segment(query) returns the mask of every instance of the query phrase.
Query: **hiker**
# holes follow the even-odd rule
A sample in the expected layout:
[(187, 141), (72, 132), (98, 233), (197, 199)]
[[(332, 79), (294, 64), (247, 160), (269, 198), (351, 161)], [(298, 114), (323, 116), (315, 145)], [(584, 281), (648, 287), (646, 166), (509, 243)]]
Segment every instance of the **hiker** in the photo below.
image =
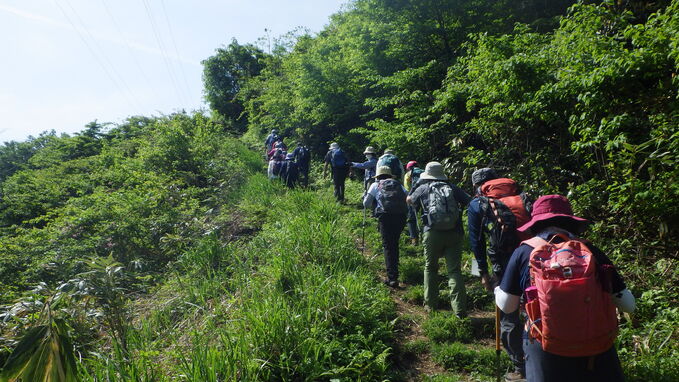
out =
[(299, 181), (302, 186), (307, 187), (309, 183), (309, 179), (310, 159), (310, 150), (301, 141), (297, 141), (297, 147), (292, 151), (293, 156), (298, 168), (299, 174)]
[(465, 317), (467, 313), (466, 300), (466, 293), (461, 271), (461, 258), (464, 233), (462, 222), (461, 208), (467, 205), (471, 198), (467, 193), (449, 182), (441, 164), (437, 162), (430, 162), (425, 166), (425, 170), (421, 175), (417, 187), (413, 189), (407, 199), (408, 203), (422, 212), (423, 232), (422, 243), (425, 257), (424, 278), (424, 300), (427, 310), (432, 311), (436, 309), (438, 301), (438, 258), (445, 257), (447, 273), (450, 290), (451, 306), (455, 314), (459, 317)]
[(386, 149), (383, 155), (379, 158), (377, 163), (377, 167), (382, 166), (388, 166), (392, 171), (393, 176), (398, 180), (401, 181), (404, 173), (404, 169), (402, 164), (399, 159), (391, 149)]
[[(423, 170), (417, 166), (417, 162), (413, 160), (408, 162), (406, 166), (406, 172), (404, 178), (404, 186), (409, 193), (419, 180)], [(407, 222), (409, 235), (412, 245), (418, 245), (419, 237), (419, 231), (417, 221), (417, 215), (414, 207), (409, 204)]]
[(289, 153), (285, 155), (285, 159), (281, 165), (280, 174), (281, 181), (289, 188), (293, 189), (298, 181), (299, 172), (298, 165), (294, 160), (294, 153)]
[[(472, 181), (476, 194), (474, 199), (470, 202), (468, 210), (468, 230), (471, 249), (478, 266), (482, 285), (491, 293), (503, 275), (511, 254), (520, 242), (519, 236), (516, 229), (530, 219), (530, 203), (524, 193), (519, 192), (518, 186), (513, 180), (506, 178), (500, 178), (492, 168), (483, 168), (473, 172)], [(514, 367), (514, 371), (507, 373), (504, 378), (508, 381), (522, 381), (525, 374), (524, 356), (522, 345), (521, 323), (519, 313), (516, 311), (509, 314), (500, 311), (500, 330), (502, 343)], [(489, 275), (486, 257), (490, 259), (493, 273)], [(488, 237), (488, 247), (486, 247), (486, 233)]]
[(352, 162), (351, 165), (352, 168), (356, 168), (364, 170), (364, 195), (375, 180), (377, 160), (375, 151), (372, 146), (367, 146), (363, 153), (366, 157), (366, 161), (361, 163), (357, 162)]
[[(534, 202), (532, 219), (517, 229), (521, 232), (530, 232), (534, 238), (524, 241), (512, 254), (499, 287), (495, 288), (495, 296), (498, 307), (507, 314), (518, 312), (520, 297), (524, 297), (529, 322), (524, 333), (523, 346), (526, 357), (526, 377), (529, 382), (602, 381), (623, 381), (623, 374), (614, 343), (617, 331), (617, 318), (615, 307), (624, 312), (632, 312), (636, 306), (634, 298), (608, 257), (599, 249), (589, 242), (577, 238), (588, 226), (588, 220), (573, 215), (570, 203), (566, 197), (559, 195), (547, 195), (539, 198)], [(543, 287), (547, 273), (549, 278), (549, 290)], [(550, 336), (542, 338), (542, 333), (549, 332)]]
[(273, 147), (267, 154), (269, 159), (271, 159), (275, 156), (279, 156), (280, 158), (279, 159), (283, 161), (284, 157), (280, 157), (282, 153), (284, 150), (284, 146), (283, 142), (279, 141), (278, 141), (276, 142), (275, 142)]
[(337, 201), (344, 204), (344, 199), (345, 183), (348, 172), (348, 165), (350, 165), (345, 154), (337, 143), (333, 142), (330, 146), (330, 148), (325, 157), (324, 161), (325, 163), (323, 173), (324, 178), (327, 177), (327, 169), (329, 165), (331, 168), (331, 173), (334, 186), (334, 195)]
[(399, 242), (400, 235), (404, 228), (406, 223), (407, 206), (406, 201), (406, 190), (398, 180), (394, 179), (388, 166), (382, 166), (377, 168), (375, 179), (365, 195), (363, 201), (364, 208), (371, 209), (375, 204), (374, 215), (378, 220), (378, 225), (382, 240), (387, 276), (383, 283), (393, 288), (398, 288)]
[(265, 141), (265, 151), (268, 153), (273, 147), (275, 142), (279, 140), (278, 131), (277, 129), (272, 129), (270, 134), (267, 137)]
[(277, 179), (280, 177), (280, 173), (282, 166), (283, 162), (280, 157), (279, 155), (273, 155), (271, 159), (269, 160), (268, 165), (267, 175), (270, 180)]

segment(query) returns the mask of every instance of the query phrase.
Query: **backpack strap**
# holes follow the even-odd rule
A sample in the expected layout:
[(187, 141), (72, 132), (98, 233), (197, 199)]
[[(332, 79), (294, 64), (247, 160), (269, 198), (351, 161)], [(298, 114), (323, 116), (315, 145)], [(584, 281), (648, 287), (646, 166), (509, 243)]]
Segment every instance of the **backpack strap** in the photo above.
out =
[(536, 248), (542, 245), (549, 244), (549, 242), (537, 236), (536, 236), (529, 239), (521, 242), (521, 244), (526, 244), (534, 248)]

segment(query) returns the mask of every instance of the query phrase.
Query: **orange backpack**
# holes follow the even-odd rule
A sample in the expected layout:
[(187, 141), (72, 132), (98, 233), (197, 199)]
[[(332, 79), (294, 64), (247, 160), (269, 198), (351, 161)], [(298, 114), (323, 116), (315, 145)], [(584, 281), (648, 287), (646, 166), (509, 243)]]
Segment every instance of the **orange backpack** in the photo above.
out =
[[(494, 223), (502, 233), (510, 231), (515, 231), (519, 237), (519, 241), (530, 238), (515, 230), (529, 221), (531, 217), (527, 204), (526, 195), (519, 192), (519, 188), (517, 184), (514, 180), (507, 178), (499, 178), (485, 182), (481, 187), (481, 194), (486, 197), (494, 217), (496, 221)], [(518, 241), (513, 245), (517, 246)]]
[(538, 340), (546, 352), (569, 357), (591, 356), (599, 354), (609, 349), (614, 343), (618, 331), (616, 311), (611, 299), (610, 293), (604, 290), (601, 279), (605, 276), (598, 272), (596, 259), (584, 240), (569, 238), (563, 235), (555, 235), (565, 241), (556, 244), (537, 237), (523, 242), (534, 248), (529, 257), (529, 268), (531, 287), (526, 289), (526, 301), (525, 308), (528, 316), (527, 327), (530, 337)]

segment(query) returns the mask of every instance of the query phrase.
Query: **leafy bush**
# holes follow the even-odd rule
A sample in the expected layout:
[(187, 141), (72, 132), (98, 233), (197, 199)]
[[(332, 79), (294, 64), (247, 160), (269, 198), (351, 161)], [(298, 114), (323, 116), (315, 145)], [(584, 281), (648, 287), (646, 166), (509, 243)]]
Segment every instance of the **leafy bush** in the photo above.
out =
[(461, 319), (451, 313), (435, 313), (428, 318), (423, 324), (424, 333), (434, 342), (438, 343), (443, 342), (470, 342), (473, 338), (473, 329), (469, 318)]
[[(455, 342), (455, 343), (439, 344), (432, 346), (432, 354), (435, 361), (451, 371), (461, 371), (469, 373), (479, 373), (486, 376), (491, 376), (495, 375), (497, 357), (494, 349), (485, 348), (475, 349), (463, 344)], [(509, 368), (511, 363), (505, 352), (503, 351), (500, 358), (500, 368), (503, 372)]]

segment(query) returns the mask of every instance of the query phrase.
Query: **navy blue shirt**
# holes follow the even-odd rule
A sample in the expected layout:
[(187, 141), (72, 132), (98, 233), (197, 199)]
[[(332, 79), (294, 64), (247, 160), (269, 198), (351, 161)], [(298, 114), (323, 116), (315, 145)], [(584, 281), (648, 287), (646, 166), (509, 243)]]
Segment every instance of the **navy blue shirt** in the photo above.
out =
[[(528, 268), (530, 254), (534, 248), (527, 244), (521, 244), (513, 253), (509, 261), (499, 287), (506, 293), (518, 296), (522, 296), (526, 288), (530, 287), (529, 266)], [(605, 264), (612, 265), (611, 260), (599, 249), (590, 243), (586, 245), (592, 252), (597, 264)], [(617, 293), (627, 288), (624, 282), (615, 268), (611, 277), (612, 293)], [(545, 236), (544, 240), (550, 240), (552, 236)], [(555, 238), (555, 242), (559, 242), (559, 238)]]

